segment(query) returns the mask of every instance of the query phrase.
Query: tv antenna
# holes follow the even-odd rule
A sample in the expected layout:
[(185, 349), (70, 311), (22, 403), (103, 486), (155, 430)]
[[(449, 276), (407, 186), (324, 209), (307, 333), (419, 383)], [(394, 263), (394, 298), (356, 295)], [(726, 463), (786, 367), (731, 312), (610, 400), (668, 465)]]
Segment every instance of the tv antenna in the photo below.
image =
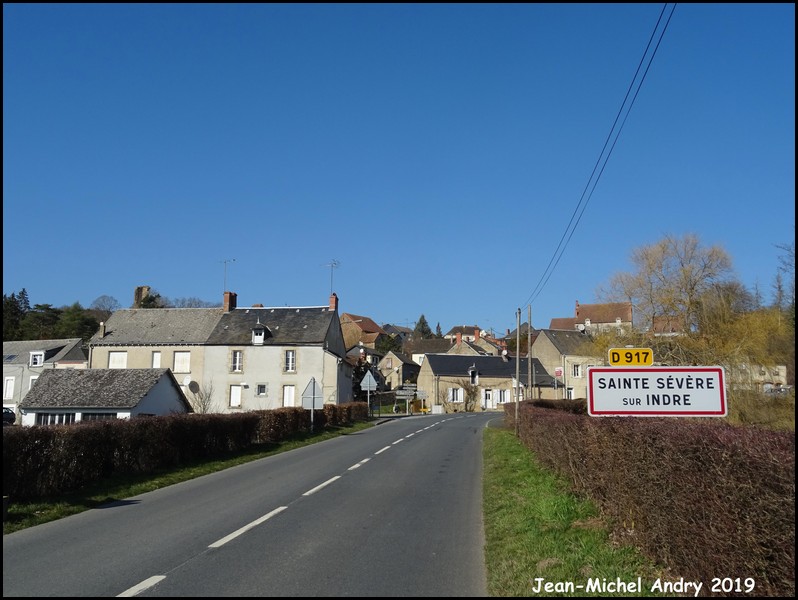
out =
[(330, 263), (327, 263), (322, 266), (326, 266), (330, 267), (331, 271), (331, 277), (330, 281), (331, 287), (330, 293), (332, 296), (333, 290), (333, 275), (334, 269), (338, 267), (341, 263), (337, 260), (336, 259), (332, 259)]
[(235, 262), (236, 258), (231, 258), (233, 259), (226, 259), (221, 261), (224, 265), (224, 284), (223, 293), (228, 291), (227, 288), (227, 264), (231, 262)]

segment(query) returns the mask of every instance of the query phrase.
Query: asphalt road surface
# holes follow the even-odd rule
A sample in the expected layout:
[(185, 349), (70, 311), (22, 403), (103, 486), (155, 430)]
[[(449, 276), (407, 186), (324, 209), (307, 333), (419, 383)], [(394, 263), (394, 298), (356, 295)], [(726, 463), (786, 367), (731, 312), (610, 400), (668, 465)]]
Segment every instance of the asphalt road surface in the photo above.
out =
[(365, 430), (253, 462), (8, 535), (3, 538), (3, 596), (119, 596), (164, 597), (203, 596), (486, 596), (482, 511), (482, 430), (492, 420), (502, 419), (497, 413), (405, 417)]

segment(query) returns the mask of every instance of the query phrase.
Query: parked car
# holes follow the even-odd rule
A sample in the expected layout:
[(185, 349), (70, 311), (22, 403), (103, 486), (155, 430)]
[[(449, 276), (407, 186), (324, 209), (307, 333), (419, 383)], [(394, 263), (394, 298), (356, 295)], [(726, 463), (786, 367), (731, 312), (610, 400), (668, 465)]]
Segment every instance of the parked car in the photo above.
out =
[(3, 426), (10, 425), (14, 425), (16, 421), (16, 415), (14, 411), (10, 408), (4, 407), (3, 410)]

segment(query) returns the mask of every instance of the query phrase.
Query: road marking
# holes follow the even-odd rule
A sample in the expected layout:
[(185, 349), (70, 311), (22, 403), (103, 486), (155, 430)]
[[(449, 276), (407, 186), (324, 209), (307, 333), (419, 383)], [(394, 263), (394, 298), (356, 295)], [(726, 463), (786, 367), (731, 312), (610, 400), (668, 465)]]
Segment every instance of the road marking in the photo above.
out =
[(153, 586), (167, 577), (163, 576), (153, 576), (134, 586), (120, 594), (116, 597), (132, 597)]
[(367, 459), (364, 459), (358, 463), (350, 467), (349, 468), (350, 471), (360, 467), (361, 466), (370, 460), (370, 458), (365, 458)]
[(378, 455), (387, 450), (391, 447), (389, 446), (387, 446), (383, 448), (376, 452), (375, 451), (375, 455)]
[(209, 548), (217, 548), (223, 545), (242, 534), (272, 517), (278, 514), (287, 508), (287, 506), (283, 506), (276, 509), (232, 533), (209, 545)]
[(340, 478), (340, 476), (335, 476), (325, 482), (306, 492), (301, 495), (305, 496), (309, 496), (330, 484), (336, 480)]
[(395, 445), (403, 441), (403, 437), (402, 439), (396, 440), (396, 441), (391, 444), (394, 445)]

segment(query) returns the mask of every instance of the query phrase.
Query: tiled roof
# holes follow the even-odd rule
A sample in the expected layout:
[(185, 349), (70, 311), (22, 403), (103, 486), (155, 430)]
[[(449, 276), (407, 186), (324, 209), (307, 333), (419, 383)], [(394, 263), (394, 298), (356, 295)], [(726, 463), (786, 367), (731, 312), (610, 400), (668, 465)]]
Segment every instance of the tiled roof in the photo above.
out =
[(575, 318), (551, 318), (549, 329), (573, 330), (576, 329), (576, 324), (577, 322)]
[(576, 304), (575, 316), (577, 323), (584, 323), (586, 319), (590, 319), (591, 323), (615, 323), (618, 318), (623, 323), (628, 323), (632, 322), (632, 305), (629, 301), (619, 303), (587, 304)]
[(189, 413), (191, 410), (171, 372), (165, 369), (57, 369), (47, 370), (42, 373), (20, 404), (20, 408), (26, 409), (49, 408), (109, 408), (130, 409), (135, 408), (145, 395), (164, 377), (170, 378), (175, 387), (176, 393), (183, 401)]

